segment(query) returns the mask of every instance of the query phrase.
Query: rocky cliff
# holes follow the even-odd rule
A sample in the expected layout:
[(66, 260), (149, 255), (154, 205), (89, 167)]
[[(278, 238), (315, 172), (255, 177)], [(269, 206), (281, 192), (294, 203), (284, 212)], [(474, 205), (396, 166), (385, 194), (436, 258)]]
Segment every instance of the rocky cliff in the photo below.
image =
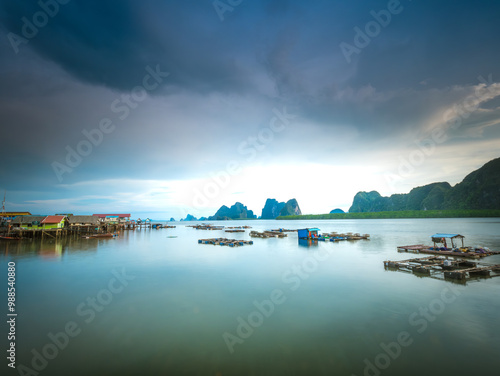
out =
[(279, 202), (275, 199), (267, 199), (264, 207), (262, 210), (261, 219), (274, 219), (279, 216), (281, 211), (284, 207), (285, 206), (285, 202)]
[(287, 202), (281, 210), (280, 212), (280, 216), (295, 215), (300, 215), (302, 214), (300, 208), (296, 199), (292, 199)]
[(246, 206), (239, 202), (237, 202), (232, 206), (230, 208), (224, 205), (212, 216), (209, 217), (208, 220), (220, 220), (241, 219), (252, 219), (256, 218), (252, 210), (248, 210)]

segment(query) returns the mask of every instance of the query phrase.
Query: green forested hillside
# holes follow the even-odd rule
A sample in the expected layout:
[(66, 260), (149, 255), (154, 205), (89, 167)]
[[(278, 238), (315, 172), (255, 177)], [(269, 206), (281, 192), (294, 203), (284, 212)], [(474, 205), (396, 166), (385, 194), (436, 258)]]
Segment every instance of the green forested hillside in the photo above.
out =
[(419, 210), (414, 210), (412, 211), (393, 211), (371, 212), (336, 214), (317, 214), (288, 216), (281, 216), (276, 219), (296, 220), (333, 219), (374, 219), (409, 218), (458, 218), (475, 217), (479, 218), (488, 217), (500, 217), (500, 210)]
[(358, 192), (355, 196), (349, 212), (354, 213), (390, 211), (461, 209), (465, 210), (476, 209), (500, 209), (500, 157), (489, 162), (479, 169), (466, 176), (463, 181), (453, 187), (446, 182), (433, 183), (412, 189), (408, 194), (394, 194), (389, 197), (381, 196), (377, 191), (365, 192)]

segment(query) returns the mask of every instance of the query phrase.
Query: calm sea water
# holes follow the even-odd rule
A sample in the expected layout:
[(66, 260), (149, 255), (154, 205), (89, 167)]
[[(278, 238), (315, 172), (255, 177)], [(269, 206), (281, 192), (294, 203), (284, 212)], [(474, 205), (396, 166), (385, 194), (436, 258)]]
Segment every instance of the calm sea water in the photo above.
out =
[[(500, 363), (500, 278), (481, 279), (462, 285), (431, 278), (384, 270), (383, 261), (408, 258), (409, 254), (396, 252), (396, 246), (431, 242), (429, 236), (436, 232), (460, 233), (466, 236), (466, 243), (500, 250), (500, 219), (400, 219), (396, 220), (274, 221), (223, 222), (226, 226), (249, 224), (255, 229), (319, 227), (323, 231), (371, 233), (370, 241), (323, 243), (307, 247), (298, 244), (296, 232), (283, 239), (254, 239), (254, 245), (235, 248), (197, 244), (199, 238), (222, 237), (249, 239), (248, 233), (230, 233), (196, 230), (178, 223), (175, 229), (124, 231), (117, 239), (50, 241), (15, 244), (1, 242), (1, 302), (7, 312), (7, 262), (16, 261), (16, 321), (16, 362), (44, 375), (435, 375), (465, 375), (483, 372), (498, 373)], [(1, 374), (19, 374), (6, 366), (8, 362), (4, 357)], [(491, 256), (482, 260), (487, 263), (500, 263), (500, 256)], [(6, 338), (7, 328), (4, 323), (2, 333)]]

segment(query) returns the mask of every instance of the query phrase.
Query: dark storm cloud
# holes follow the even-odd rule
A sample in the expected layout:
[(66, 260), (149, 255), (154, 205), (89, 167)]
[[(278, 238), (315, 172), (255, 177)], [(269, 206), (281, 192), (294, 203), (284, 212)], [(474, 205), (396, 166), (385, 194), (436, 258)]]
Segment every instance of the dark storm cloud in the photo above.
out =
[[(230, 58), (232, 53), (224, 42), (229, 38), (222, 38), (220, 23), (210, 3), (190, 1), (177, 2), (153, 1), (146, 2), (128, 1), (78, 1), (74, 0), (65, 5), (60, 5), (60, 10), (33, 38), (29, 39), (29, 47), (33, 48), (41, 55), (55, 62), (80, 80), (121, 90), (129, 90), (137, 85), (137, 73), (143, 71), (146, 66), (160, 64), (163, 69), (174, 73), (172, 84), (202, 88), (207, 85), (209, 79), (215, 87), (223, 88), (230, 81), (241, 76), (237, 66)], [(8, 30), (22, 36), (23, 16), (30, 20), (33, 14), (41, 9), (36, 2), (7, 1), (2, 3), (2, 11)], [(203, 13), (208, 13), (208, 17), (200, 19)], [(20, 44), (19, 50), (28, 46)], [(205, 25), (197, 24), (200, 20)]]
[[(202, 172), (220, 169), (229, 160), (240, 157), (236, 151), (239, 143), (255, 135), (262, 126), (267, 126), (275, 108), (286, 108), (297, 118), (268, 148), (270, 158), (332, 163), (341, 151), (345, 160), (370, 148), (373, 156), (377, 151), (374, 145), (403, 145), (444, 121), (443, 113), (472, 95), (480, 83), (479, 76), (490, 77), (489, 85), (500, 80), (500, 50), (497, 46), (500, 29), (498, 19), (500, 4), (493, 1), (401, 0), (402, 11), (392, 15), (389, 23), (348, 61), (340, 47), (341, 42), (355, 45), (356, 26), (364, 31), (374, 14), (387, 10), (389, 1), (299, 1), (243, 1), (225, 13), (222, 22), (211, 0), (88, 1), (70, 0), (26, 44), (20, 43), (17, 55), (9, 42), (8, 32), (23, 36), (23, 17), (29, 20), (41, 9), (38, 1), (3, 0), (0, 4), (1, 58), (0, 112), (3, 122), (4, 151), (10, 155), (22, 154), (10, 163), (0, 166), (0, 175), (9, 177), (9, 184), (16, 189), (36, 181), (41, 187), (56, 183), (50, 163), (65, 159), (66, 146), (75, 147), (82, 139), (82, 130), (95, 128), (102, 117), (113, 117), (118, 129), (83, 161), (65, 183), (131, 176), (141, 179), (153, 176), (158, 179), (199, 177)], [(157, 67), (170, 74), (163, 84), (126, 119), (119, 122), (109, 105), (142, 82), (146, 66)], [(498, 96), (482, 98), (475, 110), (463, 118), (461, 127), (448, 134), (462, 140), (473, 135), (474, 139), (498, 134), (496, 121), (499, 117)], [(310, 128), (317, 136), (314, 142), (306, 142)]]
[[(59, 12), (29, 42), (29, 46), (48, 59), (52, 60), (82, 81), (128, 91), (137, 84), (137, 72), (143, 71), (146, 65), (158, 64), (172, 73), (171, 84), (197, 91), (227, 90), (248, 91), (253, 85), (249, 76), (254, 69), (266, 69), (281, 95), (300, 91), (300, 81), (308, 78), (300, 69), (310, 60), (318, 57), (341, 55), (338, 45), (342, 42), (353, 43), (355, 26), (362, 28), (372, 19), (370, 12), (387, 9), (387, 1), (369, 2), (351, 1), (348, 5), (322, 1), (306, 4), (300, 1), (243, 2), (232, 11), (224, 14), (225, 20), (221, 22), (210, 1), (73, 1), (61, 6)], [(357, 55), (353, 56), (355, 71), (348, 77), (338, 77), (335, 70), (345, 71), (345, 60), (325, 71), (322, 82), (308, 82), (318, 90), (326, 82), (351, 85), (356, 88), (369, 84), (379, 89), (415, 86), (424, 79), (436, 86), (474, 82), (478, 73), (499, 75), (499, 51), (496, 44), (500, 29), (497, 19), (499, 4), (491, 2), (446, 1), (401, 1), (402, 13), (392, 16), (391, 22)], [(2, 1), (2, 13), (8, 30), (21, 35), (22, 17), (30, 19), (40, 8), (37, 2), (12, 1)], [(311, 67), (322, 70), (326, 67)]]
[[(496, 47), (500, 33), (500, 25), (497, 20), (500, 13), (500, 3), (493, 1), (448, 1), (400, 1), (404, 8), (401, 13), (393, 17), (390, 24), (360, 53), (357, 62), (358, 71), (352, 82), (354, 86), (370, 83), (380, 89), (417, 86), (422, 80), (432, 87), (443, 87), (449, 85), (476, 84), (478, 76), (492, 73), (495, 77), (500, 78), (500, 50)], [(357, 25), (361, 27), (369, 20), (369, 8), (371, 4), (365, 8), (365, 19), (358, 21)]]
[[(247, 91), (252, 89), (251, 73), (255, 68), (255, 48), (262, 42), (257, 39), (270, 32), (272, 38), (275, 21), (287, 11), (286, 1), (277, 3), (272, 6), (265, 4), (242, 4), (241, 9), (225, 15), (225, 19), (222, 23), (210, 1), (80, 1), (74, 0), (65, 5), (60, 5), (59, 12), (26, 44), (19, 44), (18, 49), (32, 48), (45, 58), (51, 60), (82, 81), (121, 90), (129, 90), (137, 85), (137, 75), (148, 65), (160, 64), (161, 68), (171, 73), (170, 85), (199, 92), (222, 91)], [(4, 1), (0, 6), (7, 30), (23, 37), (24, 16), (31, 21), (33, 16), (41, 7), (35, 2)]]

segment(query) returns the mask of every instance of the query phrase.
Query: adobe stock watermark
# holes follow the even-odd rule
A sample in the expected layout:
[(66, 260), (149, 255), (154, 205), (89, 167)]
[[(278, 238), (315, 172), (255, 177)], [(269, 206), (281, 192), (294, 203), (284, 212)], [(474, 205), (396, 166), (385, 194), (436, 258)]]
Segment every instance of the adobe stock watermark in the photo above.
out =
[(67, 5), (71, 0), (41, 0), (37, 2), (40, 9), (31, 16), (31, 20), (24, 16), (21, 19), (22, 25), (20, 31), (21, 35), (11, 32), (6, 35), (15, 53), (19, 54), (19, 46), (22, 44), (28, 44), (30, 40), (34, 38), (39, 33), (40, 29), (44, 28), (49, 22), (50, 19), (55, 17), (60, 12), (60, 5)]
[(368, 46), (372, 40), (378, 36), (382, 31), (385, 28), (390, 24), (393, 16), (401, 13), (404, 9), (399, 0), (389, 0), (386, 8), (379, 11), (371, 10), (370, 15), (374, 18), (366, 23), (363, 29), (357, 26), (354, 29), (355, 35), (354, 35), (352, 44), (345, 42), (341, 42), (339, 46), (347, 62), (351, 64), (353, 54), (360, 54), (362, 50)]
[(244, 0), (215, 0), (212, 4), (221, 22), (225, 21), (224, 14), (227, 12), (233, 12), (236, 7), (240, 5), (243, 1)]
[(480, 83), (476, 87), (473, 94), (469, 95), (461, 102), (444, 111), (441, 124), (432, 130), (429, 137), (421, 140), (414, 140), (415, 147), (405, 156), (399, 156), (399, 162), (396, 171), (390, 172), (385, 172), (383, 176), (389, 188), (394, 191), (396, 188), (395, 184), (409, 177), (424, 163), (426, 159), (434, 154), (438, 146), (446, 142), (449, 138), (448, 131), (460, 129), (466, 119), (468, 119), (472, 113), (476, 111), (483, 102), (489, 98), (493, 98), (500, 95), (500, 84), (493, 82), (492, 74), (489, 74), (487, 80), (482, 75), (477, 78)]
[(46, 369), (50, 361), (54, 360), (59, 354), (67, 348), (71, 340), (81, 334), (84, 328), (83, 323), (88, 324), (94, 321), (98, 313), (103, 312), (106, 307), (112, 303), (115, 295), (119, 294), (129, 285), (129, 281), (133, 281), (136, 277), (131, 275), (127, 275), (124, 268), (120, 271), (112, 270), (113, 277), (109, 281), (106, 288), (100, 289), (94, 297), (89, 297), (83, 302), (76, 306), (75, 312), (77, 316), (83, 320), (82, 324), (72, 320), (65, 323), (61, 331), (54, 333), (50, 332), (47, 334), (48, 342), (39, 349), (35, 348), (31, 349), (32, 357), (30, 365), (26, 366), (21, 364), (16, 367), (20, 376), (37, 376), (41, 372)]
[[(364, 365), (363, 376), (380, 376), (383, 370), (389, 369), (387, 368), (402, 355), (404, 349), (412, 345), (415, 339), (415, 333), (412, 334), (410, 331), (400, 331), (393, 342), (387, 343), (381, 342), (378, 346), (382, 349), (378, 354), (371, 359), (365, 358), (363, 362)], [(457, 297), (461, 295), (460, 291), (453, 286), (447, 287), (442, 290), (439, 298), (434, 298), (426, 307), (419, 307), (418, 311), (411, 313), (408, 318), (408, 323), (415, 331), (419, 335), (423, 334), (428, 328), (430, 323), (436, 321), (439, 316), (443, 314), (448, 306), (456, 301)], [(357, 376), (353, 374), (350, 376)]]
[[(261, 301), (254, 300), (252, 305), (256, 308), (243, 317), (239, 316), (236, 319), (236, 327), (233, 333), (229, 332), (223, 332), (222, 337), (230, 354), (234, 354), (236, 345), (241, 345), (252, 336), (256, 329), (262, 326), (274, 313), (277, 307), (283, 304), (288, 299), (284, 289), (273, 289), (269, 295), (269, 299), (265, 299)], [(308, 256), (299, 265), (294, 265), (283, 273), (281, 280), (283, 284), (288, 285), (288, 290), (291, 292), (297, 291), (301, 286), (303, 281), (308, 279), (313, 273), (317, 271), (320, 263), (326, 261), (333, 254), (333, 250), (330, 246), (324, 248)]]
[(215, 173), (210, 174), (210, 180), (204, 184), (203, 189), (194, 188), (193, 193), (192, 204), (194, 208), (203, 207), (208, 205), (212, 199), (216, 198), (221, 192), (230, 185), (231, 177), (240, 173), (245, 163), (249, 163), (255, 160), (259, 152), (262, 152), (268, 144), (274, 140), (275, 134), (283, 132), (290, 123), (296, 116), (288, 113), (285, 106), (282, 111), (275, 108), (273, 110), (274, 115), (271, 119), (268, 126), (260, 129), (256, 135), (249, 137), (238, 145), (237, 151), (240, 156), (246, 157), (243, 161), (235, 159), (231, 160), (226, 164), (226, 168)]
[[(67, 152), (64, 163), (57, 161), (52, 162), (51, 166), (59, 182), (62, 183), (64, 174), (71, 172), (82, 163), (83, 159), (91, 154), (95, 147), (98, 147), (103, 141), (105, 136), (110, 134), (117, 128), (115, 123), (110, 117), (104, 117), (99, 122), (96, 128), (90, 130), (82, 129), (83, 139), (77, 143), (75, 147), (68, 145), (64, 148)], [(171, 73), (162, 71), (158, 63), (154, 69), (148, 65), (145, 69), (147, 73), (143, 78), (141, 84), (135, 87), (127, 94), (122, 94), (120, 98), (114, 100), (110, 105), (110, 111), (117, 115), (118, 120), (123, 121), (130, 115), (131, 111), (137, 108), (147, 97), (149, 92), (156, 90), (163, 81)]]

